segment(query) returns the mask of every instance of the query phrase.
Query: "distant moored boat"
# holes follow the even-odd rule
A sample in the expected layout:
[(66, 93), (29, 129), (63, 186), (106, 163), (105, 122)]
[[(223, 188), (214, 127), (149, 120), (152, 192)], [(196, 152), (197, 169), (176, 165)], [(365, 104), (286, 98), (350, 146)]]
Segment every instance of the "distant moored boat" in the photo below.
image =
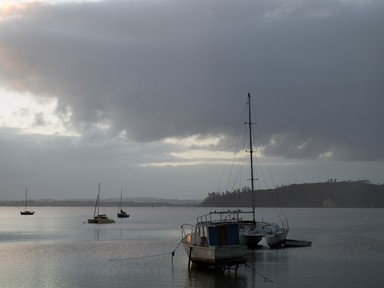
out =
[(117, 216), (119, 218), (127, 218), (131, 215), (127, 214), (127, 212), (125, 211), (123, 211), (122, 206), (122, 189), (121, 191), (121, 195), (118, 209)]
[(107, 217), (107, 215), (105, 214), (101, 214), (99, 213), (100, 201), (100, 182), (99, 185), (98, 193), (94, 210), (94, 217), (89, 219), (88, 218), (88, 223), (93, 224), (104, 224), (115, 223), (115, 220), (111, 218)]
[(34, 215), (35, 211), (33, 211), (27, 210), (27, 190), (26, 188), (25, 199), (25, 209), (24, 211), (20, 211), (20, 214), (23, 215)]

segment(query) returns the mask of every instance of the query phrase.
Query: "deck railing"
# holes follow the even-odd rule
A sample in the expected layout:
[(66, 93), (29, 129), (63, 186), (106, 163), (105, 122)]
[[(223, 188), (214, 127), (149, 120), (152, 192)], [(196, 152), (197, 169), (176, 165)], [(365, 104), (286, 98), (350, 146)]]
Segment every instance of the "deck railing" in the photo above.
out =
[(224, 223), (232, 222), (236, 222), (243, 221), (242, 214), (250, 214), (254, 212), (250, 211), (243, 211), (239, 209), (237, 210), (218, 211), (214, 211), (204, 215), (197, 217), (197, 223), (207, 223), (205, 222), (217, 223), (226, 222)]

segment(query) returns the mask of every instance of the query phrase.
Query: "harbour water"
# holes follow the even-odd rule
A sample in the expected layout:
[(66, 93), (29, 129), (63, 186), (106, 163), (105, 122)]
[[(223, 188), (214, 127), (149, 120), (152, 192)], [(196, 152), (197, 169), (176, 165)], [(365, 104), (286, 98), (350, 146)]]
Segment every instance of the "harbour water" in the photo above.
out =
[[(20, 207), (0, 207), (0, 288), (40, 287), (117, 287), (293, 287), (383, 287), (384, 279), (384, 209), (283, 209), (290, 225), (289, 238), (312, 240), (312, 246), (303, 248), (269, 249), (262, 244), (259, 249), (249, 251), (247, 267), (241, 266), (236, 274), (232, 272), (222, 274), (194, 268), (188, 270), (188, 259), (180, 244), (180, 225), (186, 223), (194, 224), (196, 217), (210, 211), (208, 208), (189, 208), (179, 207), (147, 208), (135, 207), (127, 210), (131, 217), (127, 219), (116, 219), (116, 210), (108, 207), (103, 211), (117, 220), (115, 224), (86, 224), (87, 220), (93, 213), (93, 207), (35, 207), (36, 214), (32, 216), (20, 216)], [(264, 220), (275, 219), (275, 210), (263, 208)], [(171, 252), (176, 250), (173, 258)]]

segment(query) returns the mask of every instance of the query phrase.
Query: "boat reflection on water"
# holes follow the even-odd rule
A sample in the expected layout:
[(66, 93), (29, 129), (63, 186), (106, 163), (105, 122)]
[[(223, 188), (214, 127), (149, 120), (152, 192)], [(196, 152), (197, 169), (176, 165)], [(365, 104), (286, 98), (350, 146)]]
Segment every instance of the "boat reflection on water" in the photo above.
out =
[(193, 288), (202, 287), (229, 287), (240, 288), (251, 287), (248, 282), (246, 274), (238, 273), (230, 273), (229, 271), (223, 274), (219, 271), (212, 271), (212, 269), (207, 269), (201, 266), (196, 265), (192, 265), (190, 269), (188, 269), (188, 277), (184, 286)]

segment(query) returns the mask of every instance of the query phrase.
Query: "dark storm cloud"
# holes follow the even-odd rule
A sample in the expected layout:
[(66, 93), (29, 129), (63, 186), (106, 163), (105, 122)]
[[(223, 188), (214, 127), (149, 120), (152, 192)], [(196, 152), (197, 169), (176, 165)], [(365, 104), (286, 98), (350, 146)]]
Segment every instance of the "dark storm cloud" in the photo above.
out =
[(85, 134), (94, 123), (108, 124), (111, 136), (125, 131), (130, 139), (141, 142), (158, 140), (166, 137), (196, 134), (232, 133), (233, 122), (248, 92), (252, 93), (269, 154), (287, 158), (312, 159), (325, 157), (347, 160), (384, 160), (384, 139), (379, 127), (384, 121), (382, 112), (384, 84), (381, 78), (384, 73), (384, 40), (382, 36), (384, 3), (379, 1), (219, 1), (107, 1), (95, 3), (41, 5), (25, 12), (22, 17), (0, 23), (0, 69), (1, 85), (20, 91), (28, 91), (41, 96), (58, 98), (59, 112), (71, 111), (71, 123)]

